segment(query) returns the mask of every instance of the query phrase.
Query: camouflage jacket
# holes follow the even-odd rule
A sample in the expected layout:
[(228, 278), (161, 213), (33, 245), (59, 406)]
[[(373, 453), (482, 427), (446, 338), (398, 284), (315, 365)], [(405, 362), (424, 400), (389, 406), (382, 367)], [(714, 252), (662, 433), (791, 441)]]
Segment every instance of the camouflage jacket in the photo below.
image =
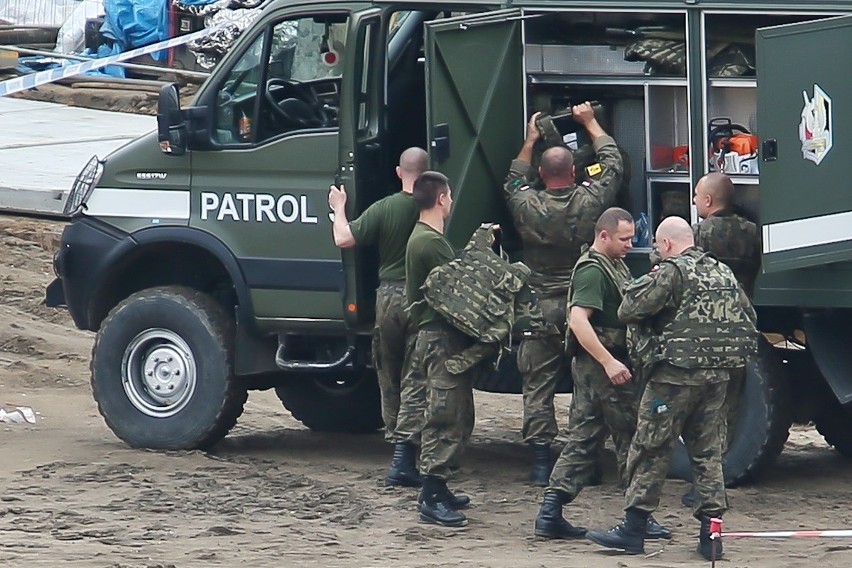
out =
[(683, 384), (696, 384), (719, 379), (715, 369), (744, 366), (746, 356), (756, 347), (757, 332), (755, 328), (756, 314), (743, 290), (738, 285), (730, 269), (698, 249), (692, 248), (681, 254), (663, 261), (657, 270), (636, 280), (628, 285), (619, 312), (619, 318), (627, 324), (638, 324), (639, 337), (634, 338), (631, 351), (640, 366), (646, 368), (660, 361), (667, 361), (675, 366), (695, 370), (684, 378)]
[(499, 353), (501, 345), (508, 343), (514, 327), (521, 328), (530, 333), (558, 333), (553, 326), (547, 323), (526, 283), (530, 274), (529, 268), (520, 262), (510, 263), (491, 250), (492, 234), (490, 225), (484, 225), (475, 231), (470, 241), (454, 260), (432, 269), (421, 289), (426, 302), (451, 325), (478, 342), (447, 362), (447, 369), (454, 374), (460, 374), (482, 360)]
[(562, 189), (533, 190), (527, 181), (530, 165), (517, 159), (512, 162), (503, 190), (515, 227), (520, 235), (524, 249), (524, 261), (532, 271), (530, 284), (543, 298), (568, 293), (573, 268), (580, 255), (580, 247), (594, 240), (594, 226), (601, 212), (614, 205), (623, 174), (622, 158), (614, 141), (610, 136), (602, 136), (593, 142), (599, 163), (589, 166), (589, 177), (581, 184)]
[[(601, 270), (614, 284), (620, 295), (619, 299), (623, 298), (622, 288), (631, 278), (631, 274), (623, 259), (611, 259), (604, 255), (597, 252), (585, 244), (583, 251), (574, 268), (575, 273), (580, 267), (590, 264), (598, 266)], [(616, 351), (623, 354), (626, 349), (626, 331), (624, 327), (616, 328), (597, 326), (592, 326), (603, 346), (612, 353)], [(573, 292), (573, 279), (568, 295), (568, 302), (565, 343), (565, 353), (573, 357), (580, 348), (579, 343), (570, 328), (570, 314)]]
[(749, 297), (753, 296), (755, 280), (760, 267), (760, 239), (757, 226), (740, 215), (727, 211), (721, 211), (708, 217), (693, 227), (696, 246), (713, 255), (731, 268), (740, 284)]

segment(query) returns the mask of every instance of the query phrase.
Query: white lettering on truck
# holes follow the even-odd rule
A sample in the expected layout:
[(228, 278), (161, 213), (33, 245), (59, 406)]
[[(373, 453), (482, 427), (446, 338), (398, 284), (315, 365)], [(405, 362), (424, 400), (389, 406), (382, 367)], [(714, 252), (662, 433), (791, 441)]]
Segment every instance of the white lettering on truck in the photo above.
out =
[(271, 194), (231, 193), (225, 193), (220, 197), (218, 193), (208, 192), (202, 192), (200, 198), (200, 220), (214, 219), (218, 221), (228, 220), (250, 222), (261, 222), (266, 221), (287, 223), (318, 224), (318, 218), (310, 213), (309, 208), (308, 195), (301, 195), (283, 194), (277, 198)]

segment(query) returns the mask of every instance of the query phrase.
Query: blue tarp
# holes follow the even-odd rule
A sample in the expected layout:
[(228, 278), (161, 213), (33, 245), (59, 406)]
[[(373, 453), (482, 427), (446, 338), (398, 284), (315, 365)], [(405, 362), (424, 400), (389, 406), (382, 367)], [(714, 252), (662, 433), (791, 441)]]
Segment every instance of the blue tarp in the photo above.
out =
[[(119, 46), (121, 52), (155, 43), (169, 38), (168, 12), (168, 0), (104, 0), (105, 20), (100, 32), (106, 37), (115, 41)], [(161, 61), (165, 59), (167, 51), (162, 51), (152, 54), (153, 58)]]

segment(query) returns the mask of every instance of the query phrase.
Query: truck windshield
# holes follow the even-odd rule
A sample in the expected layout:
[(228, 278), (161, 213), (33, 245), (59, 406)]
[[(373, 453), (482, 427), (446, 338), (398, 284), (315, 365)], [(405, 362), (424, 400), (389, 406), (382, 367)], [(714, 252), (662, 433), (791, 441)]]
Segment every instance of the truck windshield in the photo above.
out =
[(219, 143), (228, 145), (233, 144), (256, 143), (289, 131), (336, 126), (339, 88), (348, 24), (344, 15), (322, 15), (283, 20), (268, 26), (250, 45), (225, 75), (216, 97), (217, 105), (215, 135)]

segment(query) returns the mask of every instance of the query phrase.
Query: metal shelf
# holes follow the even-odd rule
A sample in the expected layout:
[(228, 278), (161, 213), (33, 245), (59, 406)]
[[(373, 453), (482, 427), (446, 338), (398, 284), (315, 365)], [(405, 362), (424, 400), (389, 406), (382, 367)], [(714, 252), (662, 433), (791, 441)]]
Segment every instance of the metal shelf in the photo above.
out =
[(735, 185), (759, 185), (759, 175), (730, 174), (730, 178)]
[(711, 87), (718, 88), (757, 88), (757, 82), (755, 78), (739, 78), (733, 77), (731, 78), (710, 78), (709, 81)]
[(648, 181), (654, 183), (658, 182), (669, 183), (690, 183), (690, 178), (688, 173), (673, 173), (653, 171), (647, 171), (646, 173)]
[(680, 77), (631, 76), (627, 75), (574, 75), (555, 73), (534, 72), (527, 75), (531, 84), (586, 85), (612, 85), (687, 86), (686, 78)]

